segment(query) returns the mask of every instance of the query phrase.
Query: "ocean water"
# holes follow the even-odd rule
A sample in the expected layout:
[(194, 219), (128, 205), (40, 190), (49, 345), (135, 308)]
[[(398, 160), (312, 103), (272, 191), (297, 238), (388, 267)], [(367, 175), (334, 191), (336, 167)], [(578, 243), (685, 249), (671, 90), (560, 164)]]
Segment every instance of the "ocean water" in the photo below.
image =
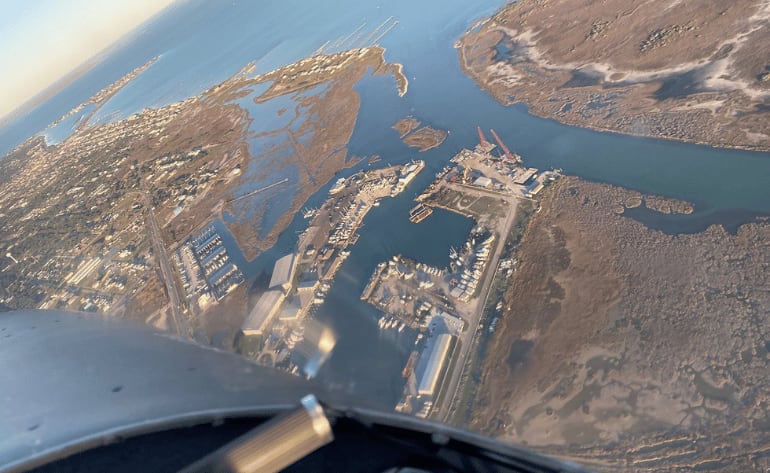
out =
[(88, 117), (95, 109), (94, 104), (88, 104), (77, 112), (67, 117), (57, 124), (46, 128), (43, 133), (45, 140), (48, 145), (52, 145), (59, 144), (72, 134)]
[[(320, 5), (305, 1), (273, 2), (245, 2), (189, 0), (179, 2), (136, 32), (133, 39), (115, 50), (105, 61), (25, 117), (0, 129), (0, 152), (4, 152), (31, 134), (41, 132), (48, 124), (103, 87), (157, 55), (157, 62), (119, 92), (98, 111), (91, 123), (124, 117), (148, 107), (156, 107), (192, 96), (230, 76), (253, 60), (261, 73), (307, 56), (324, 44), (346, 36), (363, 24), (362, 37), (391, 16), (400, 23), (379, 42), (387, 48), (386, 59), (403, 64), (410, 82), (407, 96), (398, 97), (392, 77), (366, 77), (357, 88), (362, 98), (362, 108), (351, 148), (355, 154), (378, 153), (391, 160), (400, 160), (385, 153), (409, 154), (389, 129), (394, 121), (408, 113), (452, 132), (441, 150), (446, 154), (476, 142), (476, 126), (495, 129), (511, 149), (523, 155), (532, 166), (563, 168), (566, 172), (643, 191), (686, 199), (698, 204), (698, 212), (733, 210), (770, 212), (770, 160), (768, 154), (719, 149), (667, 141), (630, 137), (569, 127), (528, 114), (525, 106), (502, 107), (460, 71), (453, 43), (472, 23), (496, 11), (504, 3), (499, 0), (485, 0), (471, 4), (460, 0), (416, 2), (407, 1), (358, 3), (351, 0)], [(266, 103), (262, 112), (259, 106), (249, 104), (249, 112), (270, 125), (282, 121), (267, 110), (278, 106)], [(69, 128), (61, 127), (54, 139), (64, 139)], [(346, 44), (356, 45), (355, 36)]]
[[(671, 232), (701, 228), (714, 223), (738, 225), (770, 211), (770, 155), (604, 133), (571, 127), (530, 115), (525, 106), (503, 107), (461, 72), (453, 42), (477, 20), (491, 14), (504, 4), (501, 0), (464, 1), (322, 2), (297, 1), (261, 2), (187, 0), (178, 3), (138, 31), (132, 40), (113, 51), (109, 58), (34, 111), (0, 130), (0, 152), (5, 152), (113, 81), (157, 55), (159, 60), (106, 103), (90, 121), (96, 123), (124, 117), (148, 107), (156, 107), (200, 93), (255, 60), (258, 72), (265, 72), (311, 54), (327, 41), (332, 43), (364, 25), (358, 41), (391, 16), (400, 23), (378, 43), (386, 48), (386, 60), (401, 63), (409, 80), (408, 94), (399, 98), (393, 77), (368, 75), (354, 87), (361, 97), (361, 108), (349, 148), (351, 155), (381, 155), (381, 164), (397, 164), (416, 158), (424, 159), (428, 166), (401, 196), (385, 200), (366, 217), (360, 236), (317, 316), (331, 325), (339, 336), (336, 351), (318, 375), (330, 385), (391, 407), (397, 401), (401, 387), (400, 371), (413, 344), (413, 333), (384, 338), (376, 327), (377, 311), (357, 299), (375, 265), (398, 253), (441, 267), (451, 247), (461, 245), (473, 223), (466, 218), (438, 211), (420, 226), (409, 223), (406, 215), (414, 197), (460, 148), (473, 146), (477, 141), (476, 127), (494, 128), (512, 150), (522, 155), (528, 165), (543, 168), (562, 168), (566, 173), (642, 191), (692, 201), (697, 209), (692, 216), (657, 218), (638, 212), (635, 218)], [(224, 237), (231, 255), (250, 278), (270, 270), (276, 258), (294, 249), (298, 234), (308, 223), (298, 214), (273, 248), (252, 261), (246, 261), (229, 236)], [(390, 127), (399, 119), (410, 114), (431, 125), (451, 132), (442, 146), (420, 154), (404, 145)], [(288, 97), (262, 105), (243, 100), (254, 120), (252, 134), (281, 125), (289, 114), (277, 119), (275, 111), (293, 102)], [(285, 207), (286, 195), (278, 191), (256, 199), (273, 223)], [(279, 175), (256, 175), (242, 190), (256, 189)], [(307, 201), (306, 207), (319, 206), (325, 198), (329, 183)], [(251, 137), (252, 152), (269, 145), (270, 139)], [(365, 161), (354, 168), (339, 172), (343, 177), (367, 166)], [(57, 129), (55, 139), (66, 139), (67, 127)], [(357, 44), (355, 34), (347, 45)]]

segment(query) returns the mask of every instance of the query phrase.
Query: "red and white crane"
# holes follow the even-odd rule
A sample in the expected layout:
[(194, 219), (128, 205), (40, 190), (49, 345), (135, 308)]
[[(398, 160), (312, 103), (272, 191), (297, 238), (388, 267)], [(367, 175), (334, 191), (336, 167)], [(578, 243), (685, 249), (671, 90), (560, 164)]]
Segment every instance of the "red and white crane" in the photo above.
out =
[(481, 146), (485, 148), (488, 147), (488, 143), (480, 127), (481, 126), (477, 126), (478, 133)]

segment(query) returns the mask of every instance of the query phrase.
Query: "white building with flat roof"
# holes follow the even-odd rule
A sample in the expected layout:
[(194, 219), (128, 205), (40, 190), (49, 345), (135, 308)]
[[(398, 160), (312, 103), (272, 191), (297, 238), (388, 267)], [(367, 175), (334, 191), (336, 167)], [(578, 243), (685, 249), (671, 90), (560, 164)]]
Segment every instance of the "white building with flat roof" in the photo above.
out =
[(473, 183), (474, 186), (487, 188), (491, 186), (492, 182), (492, 181), (489, 177), (483, 176), (479, 176)]
[(296, 297), (291, 300), (288, 300), (283, 306), (278, 315), (279, 319), (283, 321), (296, 320), (299, 316), (301, 310), (300, 303), (297, 297)]
[(281, 290), (268, 290), (260, 297), (255, 305), (242, 325), (241, 330), (245, 336), (258, 336), (263, 335), (266, 329), (279, 310), (283, 301), (284, 295)]
[(273, 271), (269, 285), (269, 289), (280, 288), (285, 292), (287, 292), (291, 289), (291, 285), (296, 268), (296, 259), (294, 254), (292, 253), (279, 258), (274, 265)]
[(447, 361), (451, 346), (454, 336), (447, 334), (442, 334), (437, 336), (430, 351), (428, 361), (424, 372), (420, 378), (417, 391), (418, 395), (432, 398), (436, 395), (443, 369)]

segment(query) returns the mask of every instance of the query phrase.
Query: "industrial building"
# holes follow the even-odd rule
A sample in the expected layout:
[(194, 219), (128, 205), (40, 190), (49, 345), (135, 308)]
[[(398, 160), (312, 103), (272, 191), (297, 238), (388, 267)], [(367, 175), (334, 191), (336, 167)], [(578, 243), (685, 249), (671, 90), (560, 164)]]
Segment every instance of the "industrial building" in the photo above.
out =
[(241, 330), (244, 335), (251, 336), (258, 336), (263, 335), (270, 322), (278, 312), (283, 301), (284, 295), (280, 290), (267, 290), (259, 299), (242, 325)]
[(298, 293), (306, 293), (304, 292), (312, 293), (316, 290), (319, 284), (319, 280), (316, 278), (313, 279), (299, 282), (297, 286)]
[(279, 258), (275, 263), (269, 285), (269, 289), (281, 288), (286, 294), (291, 289), (291, 285), (296, 268), (296, 259), (294, 254), (292, 253)]
[(286, 303), (283, 308), (279, 313), (279, 319), (284, 321), (296, 320), (299, 316), (301, 309), (300, 304), (298, 298), (295, 297)]
[(449, 333), (453, 335), (459, 335), (462, 331), (464, 325), (464, 321), (460, 317), (450, 314), (445, 311), (441, 311), (435, 310), (435, 315), (426, 318), (425, 322), (431, 334)]
[(473, 186), (486, 188), (491, 187), (492, 183), (492, 181), (489, 177), (481, 176), (480, 176), (473, 182)]
[(526, 196), (531, 197), (537, 194), (544, 188), (544, 184), (537, 180), (535, 180), (525, 188), (524, 192)]
[(527, 168), (517, 171), (514, 177), (514, 184), (523, 185), (539, 171), (535, 168)]
[(437, 389), (440, 383), (441, 376), (447, 362), (448, 356), (453, 345), (454, 336), (447, 334), (442, 334), (437, 336), (432, 346), (424, 372), (420, 378), (417, 391), (418, 395), (430, 398), (434, 398), (437, 393)]

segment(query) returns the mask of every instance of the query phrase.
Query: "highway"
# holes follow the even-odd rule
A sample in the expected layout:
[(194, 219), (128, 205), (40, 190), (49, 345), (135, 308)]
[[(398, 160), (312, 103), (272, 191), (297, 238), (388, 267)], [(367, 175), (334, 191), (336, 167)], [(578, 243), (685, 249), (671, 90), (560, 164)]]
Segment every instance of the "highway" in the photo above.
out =
[(155, 216), (149, 192), (145, 190), (144, 195), (145, 204), (147, 211), (147, 228), (148, 234), (155, 252), (155, 257), (161, 271), (161, 278), (168, 294), (171, 319), (170, 328), (172, 332), (181, 337), (188, 338), (192, 338), (193, 334), (188, 322), (181, 310), (181, 300), (179, 296), (173, 273), (171, 269), (159, 225)]

